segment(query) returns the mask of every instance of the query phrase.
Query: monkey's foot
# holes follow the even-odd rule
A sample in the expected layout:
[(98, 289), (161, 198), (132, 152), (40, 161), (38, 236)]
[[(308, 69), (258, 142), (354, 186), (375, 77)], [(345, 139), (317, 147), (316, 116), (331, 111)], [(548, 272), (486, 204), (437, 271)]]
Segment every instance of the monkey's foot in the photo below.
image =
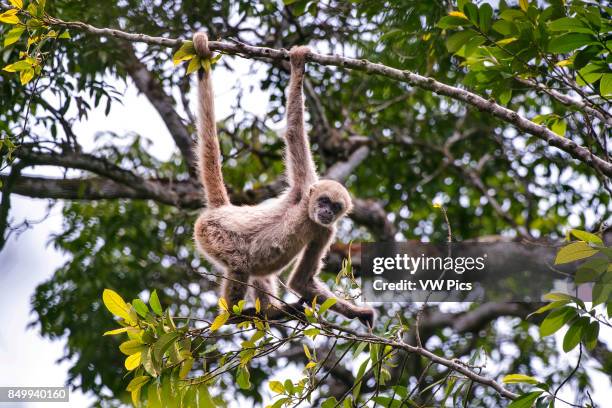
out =
[(373, 328), (376, 316), (375, 310), (371, 308), (367, 307), (359, 307), (356, 311), (355, 316), (359, 319), (361, 323), (370, 328)]
[(307, 55), (311, 53), (310, 47), (305, 46), (294, 46), (289, 52), (291, 65), (295, 68), (303, 68), (305, 64), (305, 60)]

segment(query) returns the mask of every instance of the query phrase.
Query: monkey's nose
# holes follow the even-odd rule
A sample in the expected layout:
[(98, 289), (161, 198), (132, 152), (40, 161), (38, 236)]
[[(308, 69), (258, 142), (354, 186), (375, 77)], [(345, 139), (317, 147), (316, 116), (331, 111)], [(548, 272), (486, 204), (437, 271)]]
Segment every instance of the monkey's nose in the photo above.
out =
[(333, 218), (333, 214), (331, 211), (327, 210), (324, 210), (320, 212), (319, 217), (320, 221), (324, 224), (328, 224), (332, 222)]

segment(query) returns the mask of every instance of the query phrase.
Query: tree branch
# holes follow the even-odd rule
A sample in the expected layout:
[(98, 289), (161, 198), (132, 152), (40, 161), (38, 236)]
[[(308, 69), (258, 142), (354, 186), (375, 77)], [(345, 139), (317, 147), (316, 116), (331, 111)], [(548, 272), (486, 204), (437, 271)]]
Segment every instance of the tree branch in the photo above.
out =
[[(349, 328), (346, 326), (332, 323), (321, 318), (317, 321), (321, 329), (320, 335), (332, 338), (341, 338), (358, 342), (374, 343), (391, 347), (393, 349), (400, 350), (419, 355), (435, 363), (446, 367), (452, 370), (460, 373), (475, 382), (489, 387), (498, 392), (502, 397), (513, 400), (519, 396), (510, 391), (494, 380), (476, 373), (466, 365), (455, 359), (448, 359), (435, 354), (423, 347), (410, 345), (402, 340), (394, 340), (370, 333), (362, 333)], [(283, 302), (287, 311), (278, 311), (268, 313), (267, 320), (272, 324), (274, 320), (296, 320), (301, 321), (305, 324), (312, 324), (303, 316), (301, 303), (288, 304)], [(257, 314), (254, 309), (246, 309), (238, 316), (232, 316), (229, 323), (236, 323), (253, 319)]]
[(51, 165), (86, 170), (105, 177), (124, 185), (128, 186), (134, 190), (143, 193), (147, 198), (154, 197), (159, 201), (168, 204), (177, 205), (179, 201), (178, 196), (171, 190), (166, 189), (158, 183), (143, 178), (127, 170), (121, 168), (101, 158), (89, 154), (73, 152), (51, 153), (45, 153), (35, 152), (22, 147), (15, 152), (15, 155), (29, 165)]
[[(324, 65), (334, 66), (379, 75), (415, 86), (468, 104), (514, 126), (519, 129), (542, 140), (551, 146), (559, 148), (578, 160), (612, 178), (612, 163), (605, 160), (595, 155), (587, 149), (566, 138), (560, 137), (546, 127), (535, 123), (523, 117), (517, 113), (481, 96), (463, 89), (442, 83), (432, 78), (423, 76), (409, 71), (394, 68), (362, 59), (357, 59), (333, 55), (326, 55), (314, 53), (307, 56), (308, 61)], [(46, 22), (51, 25), (79, 30), (96, 35), (117, 38), (129, 41), (172, 47), (180, 46), (185, 40), (149, 36), (144, 34), (134, 34), (108, 28), (98, 28), (82, 22), (68, 22), (52, 17), (46, 17)], [(228, 43), (216, 41), (210, 41), (209, 48), (214, 51), (258, 59), (289, 60), (288, 50), (277, 50), (272, 48), (251, 46), (241, 43)]]
[[(199, 185), (189, 181), (181, 181), (141, 179), (139, 188), (104, 178), (100, 177), (64, 179), (22, 176), (14, 181), (11, 189), (12, 193), (35, 198), (65, 199), (72, 200), (133, 199), (151, 199), (161, 203), (168, 204), (186, 209), (199, 209), (203, 207), (202, 191)], [(365, 226), (373, 235), (382, 240), (391, 240), (396, 232), (395, 227), (387, 218), (387, 214), (379, 203), (373, 200), (358, 199), (354, 199), (354, 209), (350, 217), (359, 225)], [(240, 204), (255, 204), (278, 194), (278, 189), (274, 183), (258, 189), (236, 192), (230, 190), (230, 197), (233, 203)], [(0, 179), (4, 184), (10, 176), (0, 174)]]
[(349, 158), (345, 161), (336, 163), (328, 169), (325, 176), (328, 178), (335, 180), (339, 182), (343, 182), (353, 173), (354, 169), (360, 165), (368, 156), (370, 152), (370, 148), (366, 146), (361, 146), (351, 154)]
[(583, 100), (578, 100), (548, 87), (531, 79), (527, 79), (516, 77), (513, 79), (515, 80), (523, 85), (530, 87), (543, 92), (564, 105), (582, 110), (596, 117), (609, 125), (612, 124), (612, 114), (604, 110), (596, 109), (590, 106)]

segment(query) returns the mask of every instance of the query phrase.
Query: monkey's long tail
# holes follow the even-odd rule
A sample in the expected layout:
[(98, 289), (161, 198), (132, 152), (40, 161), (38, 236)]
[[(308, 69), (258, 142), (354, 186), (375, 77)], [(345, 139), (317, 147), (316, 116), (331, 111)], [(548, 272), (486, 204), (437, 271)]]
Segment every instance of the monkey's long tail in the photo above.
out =
[(214, 107), (214, 95), (211, 76), (211, 68), (207, 71), (200, 69), (199, 75), (199, 99), (198, 148), (198, 152), (201, 182), (204, 187), (208, 206), (210, 208), (214, 208), (229, 204), (230, 202), (226, 188), (224, 184), (220, 161), (221, 153), (217, 134)]

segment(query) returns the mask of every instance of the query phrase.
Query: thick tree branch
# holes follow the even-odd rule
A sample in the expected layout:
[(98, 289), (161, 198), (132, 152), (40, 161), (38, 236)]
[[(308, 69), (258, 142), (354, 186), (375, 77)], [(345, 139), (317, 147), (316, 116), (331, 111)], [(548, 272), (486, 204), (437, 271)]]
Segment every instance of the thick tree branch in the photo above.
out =
[(86, 170), (107, 178), (127, 186), (148, 196), (147, 198), (154, 197), (159, 201), (168, 204), (177, 205), (179, 201), (178, 197), (172, 190), (168, 190), (158, 183), (145, 179), (127, 170), (121, 168), (101, 158), (89, 154), (73, 152), (53, 153), (45, 153), (35, 152), (25, 148), (21, 148), (16, 151), (15, 155), (29, 165), (49, 165)]
[[(15, 181), (11, 192), (16, 194), (34, 198), (64, 199), (73, 200), (88, 200), (119, 199), (123, 198), (134, 199), (145, 198), (142, 193), (108, 179), (102, 178), (72, 179), (61, 179), (26, 176), (22, 176)], [(0, 180), (4, 183), (8, 176), (4, 175), (0, 175)]]
[(465, 312), (457, 313), (450, 313), (442, 312), (437, 309), (428, 310), (425, 314), (421, 322), (420, 327), (424, 330), (433, 330), (445, 327), (452, 327), (456, 333), (477, 332), (484, 328), (487, 324), (496, 319), (503, 316), (512, 316), (524, 318), (530, 313), (538, 307), (530, 303), (506, 303), (490, 302), (481, 305), (474, 309)]
[[(517, 113), (481, 96), (463, 89), (445, 84), (430, 78), (405, 70), (398, 69), (361, 59), (357, 59), (333, 55), (326, 55), (313, 53), (308, 56), (308, 61), (320, 64), (341, 67), (383, 76), (409, 84), (468, 104), (514, 126), (522, 131), (531, 134), (547, 143), (564, 151), (576, 159), (599, 171), (607, 176), (612, 178), (612, 163), (596, 156), (586, 148), (579, 145), (567, 138), (560, 137), (546, 127), (535, 123), (523, 117)], [(82, 22), (68, 22), (52, 17), (47, 17), (47, 22), (55, 26), (80, 30), (91, 34), (123, 39), (128, 41), (175, 47), (182, 45), (184, 40), (161, 37), (154, 37), (143, 34), (133, 34), (114, 29), (104, 28), (98, 28)], [(287, 50), (278, 50), (270, 48), (252, 46), (240, 43), (229, 43), (212, 41), (208, 44), (211, 50), (229, 54), (233, 54), (256, 59), (265, 59), (288, 60), (289, 55)]]
[[(203, 207), (202, 191), (199, 185), (189, 181), (176, 181), (145, 179), (140, 179), (138, 190), (132, 184), (127, 185), (105, 178), (85, 178), (63, 179), (21, 176), (15, 180), (11, 189), (12, 193), (35, 198), (43, 198), (77, 200), (128, 199), (149, 199), (186, 209), (198, 209)], [(354, 212), (350, 216), (357, 224), (368, 228), (374, 236), (382, 240), (391, 240), (395, 233), (395, 226), (387, 219), (387, 215), (381, 205), (373, 200), (354, 199)], [(230, 198), (234, 204), (254, 204), (275, 196), (282, 188), (278, 188), (275, 183), (255, 190), (239, 191), (230, 191)], [(8, 175), (0, 175), (0, 179), (3, 183), (7, 181)]]
[(361, 146), (351, 154), (347, 160), (343, 162), (338, 162), (331, 166), (326, 173), (326, 177), (335, 180), (339, 182), (345, 182), (348, 177), (353, 173), (354, 169), (360, 165), (368, 156), (370, 152), (370, 148), (366, 146)]

